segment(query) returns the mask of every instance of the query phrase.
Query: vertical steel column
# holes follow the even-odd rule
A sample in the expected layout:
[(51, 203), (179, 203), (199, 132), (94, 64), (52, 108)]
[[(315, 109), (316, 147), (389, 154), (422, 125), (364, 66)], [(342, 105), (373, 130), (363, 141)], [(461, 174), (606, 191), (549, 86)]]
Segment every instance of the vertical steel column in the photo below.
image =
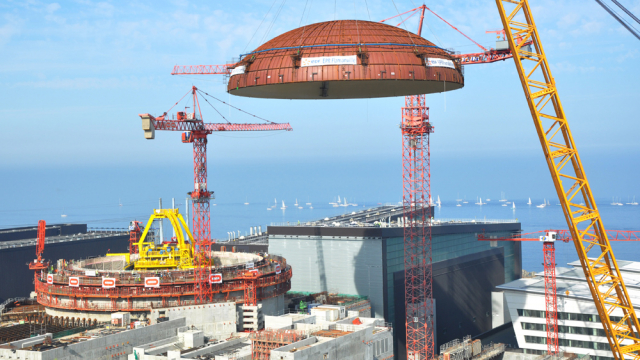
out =
[(209, 282), (210, 269), (209, 262), (209, 258), (211, 247), (210, 216), (210, 204), (209, 202), (211, 194), (207, 189), (207, 158), (206, 154), (207, 140), (207, 133), (192, 132), (193, 137), (194, 161), (194, 190), (191, 194), (192, 202), (193, 230), (195, 262), (194, 272), (195, 278), (195, 302), (199, 304), (208, 302), (212, 296), (211, 286)]
[(545, 242), (543, 243), (544, 275), (545, 286), (546, 320), (547, 346), (548, 354), (559, 354), (557, 308), (556, 279), (555, 272), (555, 247), (553, 242)]
[(254, 276), (250, 278), (245, 277), (244, 282), (244, 305), (253, 306), (257, 306), (257, 278)]
[(430, 164), (429, 133), (434, 132), (429, 120), (428, 108), (425, 104), (425, 95), (405, 96), (405, 105), (402, 109), (403, 167), (403, 209), (407, 222), (404, 226), (405, 301), (406, 311), (406, 340), (407, 360), (428, 360), (434, 358), (434, 312), (432, 286), (431, 212), (428, 201), (430, 197)]

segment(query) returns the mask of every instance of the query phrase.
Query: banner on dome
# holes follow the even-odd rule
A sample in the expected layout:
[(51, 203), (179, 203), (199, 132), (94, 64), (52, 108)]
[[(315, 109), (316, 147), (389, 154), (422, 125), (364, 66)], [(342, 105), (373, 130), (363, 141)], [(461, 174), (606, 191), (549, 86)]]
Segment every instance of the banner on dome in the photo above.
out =
[(301, 58), (301, 67), (317, 66), (332, 65), (357, 65), (357, 58), (356, 54), (351, 56), (337, 56), (317, 57)]

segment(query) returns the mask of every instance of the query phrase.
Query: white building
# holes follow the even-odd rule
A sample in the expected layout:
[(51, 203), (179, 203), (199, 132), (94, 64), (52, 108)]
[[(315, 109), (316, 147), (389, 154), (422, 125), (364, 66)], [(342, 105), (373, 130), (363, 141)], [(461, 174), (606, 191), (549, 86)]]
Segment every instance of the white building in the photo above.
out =
[[(572, 268), (556, 268), (556, 274), (559, 347), (561, 351), (579, 354), (589, 354), (593, 360), (613, 360), (613, 355), (603, 329), (580, 263), (577, 261), (569, 264)], [(547, 353), (544, 282), (544, 273), (538, 273), (535, 278), (524, 278), (496, 287), (504, 293), (505, 310), (505, 322), (512, 321), (519, 347), (528, 353), (539, 354)], [(640, 309), (640, 263), (619, 260), (618, 264), (633, 304)], [(611, 316), (613, 321), (619, 320), (622, 315), (622, 310), (615, 310)]]

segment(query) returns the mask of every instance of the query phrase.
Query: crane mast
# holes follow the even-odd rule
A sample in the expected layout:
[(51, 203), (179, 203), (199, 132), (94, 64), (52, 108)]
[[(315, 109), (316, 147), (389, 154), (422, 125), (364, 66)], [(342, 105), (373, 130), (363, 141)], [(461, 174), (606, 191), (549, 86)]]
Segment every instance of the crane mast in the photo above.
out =
[[(193, 256), (195, 284), (195, 304), (203, 304), (213, 300), (213, 293), (211, 285), (211, 245), (215, 243), (211, 236), (210, 213), (210, 199), (214, 198), (214, 192), (208, 190), (207, 181), (207, 137), (214, 132), (225, 131), (262, 131), (293, 130), (288, 123), (282, 124), (271, 122), (262, 124), (240, 123), (204, 123), (197, 94), (200, 90), (193, 85), (191, 89), (183, 98), (191, 92), (192, 98), (192, 112), (181, 111), (177, 113), (177, 119), (168, 119), (168, 111), (157, 118), (149, 114), (139, 114), (146, 139), (155, 139), (155, 130), (182, 131), (182, 143), (193, 143), (193, 152), (194, 190), (189, 193), (192, 203), (192, 212)], [(247, 305), (255, 305), (255, 296), (250, 296), (251, 301)]]
[[(538, 32), (527, 0), (496, 0), (496, 2), (514, 60), (548, 166), (592, 296), (615, 359), (638, 358), (640, 347), (640, 325), (623, 280), (586, 176), (566, 118), (548, 62), (540, 41)], [(621, 316), (621, 321), (612, 321), (610, 315)], [(525, 49), (524, 44), (530, 41), (533, 45), (531, 49)], [(516, 43), (516, 38), (524, 40)]]

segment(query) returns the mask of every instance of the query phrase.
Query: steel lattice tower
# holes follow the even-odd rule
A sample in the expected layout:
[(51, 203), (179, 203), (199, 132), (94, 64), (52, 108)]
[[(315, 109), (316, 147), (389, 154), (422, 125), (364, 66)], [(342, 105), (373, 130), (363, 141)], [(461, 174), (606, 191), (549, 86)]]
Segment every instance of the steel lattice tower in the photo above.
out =
[(429, 109), (425, 105), (425, 95), (405, 96), (405, 105), (402, 109), (403, 167), (403, 208), (406, 219), (404, 227), (404, 258), (405, 272), (406, 340), (407, 360), (428, 360), (434, 358), (434, 332), (432, 280), (431, 214), (429, 201), (430, 197), (430, 159), (429, 134), (434, 131), (429, 121)]
[(545, 304), (547, 343), (547, 350), (550, 355), (559, 353), (558, 327), (557, 310), (556, 280), (555, 271), (555, 248), (554, 243), (545, 241), (543, 244), (543, 260), (544, 270), (545, 292)]
[(194, 239), (196, 252), (194, 272), (196, 289), (195, 294), (195, 302), (199, 304), (209, 302), (212, 298), (211, 284), (209, 282), (209, 277), (211, 272), (209, 264), (209, 256), (211, 248), (210, 211), (210, 200), (212, 193), (207, 190), (207, 158), (206, 154), (207, 142), (207, 133), (203, 131), (193, 131), (191, 135), (193, 136), (194, 174), (194, 190), (191, 194), (192, 204), (192, 220), (193, 222), (192, 231)]

